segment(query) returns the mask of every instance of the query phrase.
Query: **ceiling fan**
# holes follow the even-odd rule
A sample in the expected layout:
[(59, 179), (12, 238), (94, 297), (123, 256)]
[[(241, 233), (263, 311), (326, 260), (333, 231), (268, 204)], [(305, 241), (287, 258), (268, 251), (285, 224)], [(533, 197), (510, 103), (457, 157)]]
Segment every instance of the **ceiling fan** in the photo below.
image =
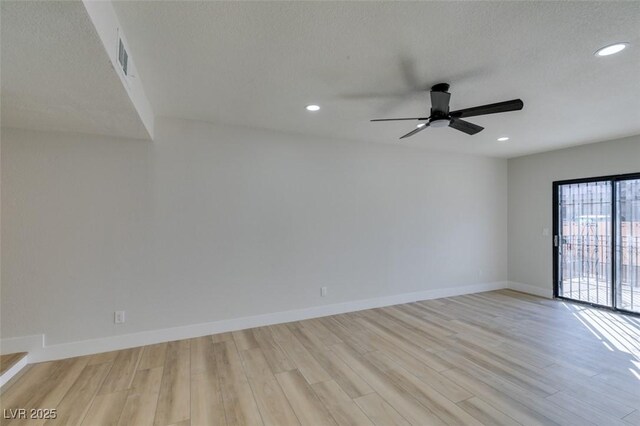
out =
[(461, 119), (462, 118), (520, 110), (523, 108), (523, 100), (517, 99), (474, 107), (453, 111), (449, 111), (449, 103), (451, 94), (448, 92), (449, 84), (445, 83), (441, 83), (433, 86), (430, 91), (431, 103), (430, 117), (404, 118), (374, 119), (370, 121), (387, 121), (416, 120), (421, 121), (414, 130), (400, 137), (400, 139), (409, 137), (429, 127), (450, 127), (470, 135), (473, 135), (483, 130), (483, 127), (477, 125)]

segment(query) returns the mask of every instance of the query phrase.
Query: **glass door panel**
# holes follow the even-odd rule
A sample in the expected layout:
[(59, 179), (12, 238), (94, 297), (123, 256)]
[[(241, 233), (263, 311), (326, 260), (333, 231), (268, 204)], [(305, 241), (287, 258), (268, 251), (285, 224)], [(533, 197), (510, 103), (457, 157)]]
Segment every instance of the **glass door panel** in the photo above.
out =
[(616, 236), (615, 240), (616, 250), (616, 308), (640, 313), (640, 178), (615, 181), (616, 201)]
[(563, 184), (558, 186), (558, 244), (558, 296), (599, 305), (612, 306), (612, 224), (612, 181), (595, 181), (581, 183)]

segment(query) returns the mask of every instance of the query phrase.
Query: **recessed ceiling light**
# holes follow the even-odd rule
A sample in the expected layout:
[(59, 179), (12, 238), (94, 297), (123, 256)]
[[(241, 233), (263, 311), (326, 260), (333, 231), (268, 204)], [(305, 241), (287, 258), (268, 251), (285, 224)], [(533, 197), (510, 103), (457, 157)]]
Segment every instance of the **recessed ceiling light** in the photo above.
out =
[(624, 42), (620, 42), (603, 47), (597, 50), (595, 53), (596, 56), (606, 56), (614, 54), (619, 52), (625, 49), (628, 45), (628, 43)]
[(419, 124), (415, 127), (420, 128), (421, 128), (427, 125), (425, 123), (421, 123)]
[(496, 140), (502, 142), (509, 140), (509, 137), (501, 137)]
[(320, 106), (312, 104), (313, 105), (308, 105), (306, 106), (306, 110), (314, 112), (319, 110), (320, 108)]

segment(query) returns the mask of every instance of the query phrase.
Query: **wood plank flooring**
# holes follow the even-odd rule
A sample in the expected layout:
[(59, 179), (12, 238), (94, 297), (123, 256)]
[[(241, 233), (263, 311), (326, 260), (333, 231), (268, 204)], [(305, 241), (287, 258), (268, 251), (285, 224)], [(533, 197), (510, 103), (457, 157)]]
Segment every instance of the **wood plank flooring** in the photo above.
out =
[(6, 354), (0, 356), (0, 375), (2, 375), (26, 356), (27, 356), (27, 352), (22, 352), (18, 353)]
[(278, 425), (520, 425), (640, 425), (640, 319), (558, 301), (543, 299), (507, 290), (503, 290), (395, 306), (234, 332), (33, 365), (2, 393), (3, 418), (18, 409), (57, 409), (57, 419), (2, 419), (2, 425), (44, 424), (79, 425)]

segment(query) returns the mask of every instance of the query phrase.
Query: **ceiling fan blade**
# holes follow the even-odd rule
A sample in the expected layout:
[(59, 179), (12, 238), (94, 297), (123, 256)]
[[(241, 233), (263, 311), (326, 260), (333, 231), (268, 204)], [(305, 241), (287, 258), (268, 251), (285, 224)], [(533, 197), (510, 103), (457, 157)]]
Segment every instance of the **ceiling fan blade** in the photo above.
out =
[(392, 121), (411, 120), (428, 120), (429, 117), (422, 117), (418, 118), (397, 118), (379, 119), (375, 119), (369, 120), (373, 122), (382, 121)]
[(418, 127), (410, 132), (400, 137), (400, 139), (408, 138), (408, 137), (412, 136), (417, 133), (429, 127), (429, 124), (427, 123), (423, 123), (426, 125), (419, 127)]
[(449, 103), (451, 94), (447, 92), (443, 91), (430, 91), (432, 108), (431, 106), (432, 112), (439, 112), (445, 115), (449, 113)]
[(452, 118), (448, 126), (463, 132), (470, 135), (473, 135), (483, 130), (484, 128), (475, 124), (456, 118)]
[(518, 99), (508, 101), (463, 109), (451, 112), (450, 114), (452, 117), (461, 118), (483, 115), (513, 111), (520, 110), (523, 108), (523, 101)]

